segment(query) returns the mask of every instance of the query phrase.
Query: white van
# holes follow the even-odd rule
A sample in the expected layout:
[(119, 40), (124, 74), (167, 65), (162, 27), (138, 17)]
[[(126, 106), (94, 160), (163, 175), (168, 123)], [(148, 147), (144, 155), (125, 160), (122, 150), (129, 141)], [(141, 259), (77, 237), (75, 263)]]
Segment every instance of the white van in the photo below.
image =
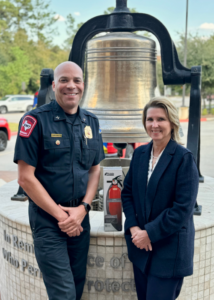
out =
[(6, 112), (24, 111), (28, 111), (32, 110), (33, 106), (33, 101), (34, 97), (31, 95), (7, 95), (1, 99), (0, 102), (0, 113), (3, 114), (8, 113)]

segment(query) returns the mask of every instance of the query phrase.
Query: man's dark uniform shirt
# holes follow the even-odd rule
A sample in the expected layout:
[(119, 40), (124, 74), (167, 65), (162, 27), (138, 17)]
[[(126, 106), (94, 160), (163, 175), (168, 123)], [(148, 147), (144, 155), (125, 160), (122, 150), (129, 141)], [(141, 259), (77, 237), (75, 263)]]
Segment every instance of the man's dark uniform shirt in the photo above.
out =
[[(102, 139), (99, 128), (99, 123), (97, 117), (91, 113), (79, 107), (75, 118), (69, 117), (58, 104), (55, 100), (50, 103), (42, 106), (25, 114), (20, 123), (15, 151), (14, 162), (21, 160), (36, 168), (35, 172), (35, 176), (40, 182), (52, 198), (58, 205), (84, 196), (86, 192), (88, 180), (88, 174), (90, 167), (99, 164), (105, 157), (103, 149)], [(87, 129), (89, 129), (89, 135), (87, 135)], [(27, 117), (28, 116), (32, 117), (32, 119)]]

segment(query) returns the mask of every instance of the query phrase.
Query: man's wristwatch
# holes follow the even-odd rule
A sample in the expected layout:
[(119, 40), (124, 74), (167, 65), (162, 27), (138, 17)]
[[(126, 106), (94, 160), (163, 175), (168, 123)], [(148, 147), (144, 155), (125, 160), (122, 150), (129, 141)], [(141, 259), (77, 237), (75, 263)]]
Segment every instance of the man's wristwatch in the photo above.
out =
[(83, 205), (85, 208), (85, 210), (88, 214), (91, 209), (91, 207), (88, 203), (84, 202), (81, 202), (80, 205)]

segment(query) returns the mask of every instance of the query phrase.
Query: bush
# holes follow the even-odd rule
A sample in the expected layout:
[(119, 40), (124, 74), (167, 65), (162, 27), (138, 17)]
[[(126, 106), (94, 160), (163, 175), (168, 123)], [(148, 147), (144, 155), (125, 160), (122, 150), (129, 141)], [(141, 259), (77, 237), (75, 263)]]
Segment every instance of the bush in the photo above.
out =
[(207, 115), (208, 113), (206, 108), (202, 109), (202, 115)]
[(211, 114), (213, 114), (214, 116), (214, 108), (211, 109)]

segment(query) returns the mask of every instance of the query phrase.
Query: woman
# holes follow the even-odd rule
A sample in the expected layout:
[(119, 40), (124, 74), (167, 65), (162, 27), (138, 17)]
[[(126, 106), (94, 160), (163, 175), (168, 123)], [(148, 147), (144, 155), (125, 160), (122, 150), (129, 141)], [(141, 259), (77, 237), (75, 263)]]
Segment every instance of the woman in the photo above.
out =
[(193, 275), (194, 234), (193, 211), (197, 196), (199, 179), (198, 172), (192, 153), (180, 145), (179, 130), (179, 120), (177, 110), (169, 100), (161, 97), (152, 99), (146, 106), (143, 113), (143, 124), (147, 133), (152, 138), (151, 142), (136, 149), (133, 155), (129, 171), (125, 179), (122, 194), (123, 209), (126, 217), (125, 226), (125, 236), (127, 244), (129, 259), (133, 264), (138, 300), (173, 300), (177, 298), (180, 292), (184, 276)]

